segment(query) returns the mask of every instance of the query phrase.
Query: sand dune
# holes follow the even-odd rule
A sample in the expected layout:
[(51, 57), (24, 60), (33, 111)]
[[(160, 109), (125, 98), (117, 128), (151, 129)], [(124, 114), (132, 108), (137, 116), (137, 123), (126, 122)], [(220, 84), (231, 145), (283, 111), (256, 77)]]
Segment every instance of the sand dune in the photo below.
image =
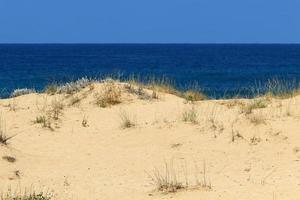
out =
[[(205, 199), (231, 199), (299, 199), (300, 191), (300, 95), (287, 99), (263, 98), (257, 99), (209, 100), (190, 102), (180, 97), (157, 91), (154, 98), (151, 90), (143, 89), (143, 91), (131, 90), (126, 83), (115, 83), (121, 95), (118, 101), (103, 105), (101, 98), (106, 83), (97, 83), (72, 95), (62, 94), (30, 94), (8, 99), (0, 100), (1, 130), (8, 136), (16, 136), (0, 146), (0, 187), (3, 193), (7, 193), (7, 189), (32, 188), (37, 191), (47, 189), (57, 199), (141, 200), (172, 199), (184, 200)], [(167, 165), (171, 182), (176, 174), (176, 184), (182, 185), (173, 192), (163, 189), (159, 190), (152, 180), (158, 172), (164, 177), (166, 164)], [(14, 157), (16, 161), (8, 160), (5, 156)]]

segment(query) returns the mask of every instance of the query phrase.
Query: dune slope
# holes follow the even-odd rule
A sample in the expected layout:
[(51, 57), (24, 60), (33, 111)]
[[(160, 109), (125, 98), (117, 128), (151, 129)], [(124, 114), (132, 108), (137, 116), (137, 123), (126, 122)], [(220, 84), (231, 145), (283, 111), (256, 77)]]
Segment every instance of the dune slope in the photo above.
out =
[[(202, 199), (298, 199), (300, 194), (300, 97), (285, 99), (264, 98), (251, 100), (244, 99), (226, 100), (210, 100), (191, 102), (176, 96), (160, 92), (153, 98), (152, 91), (144, 89), (143, 92), (134, 92), (123, 83), (116, 83), (121, 95), (118, 103), (103, 105), (100, 97), (104, 86), (102, 82), (71, 95), (63, 94), (30, 94), (9, 99), (0, 100), (1, 130), (6, 136), (14, 136), (5, 144), (0, 144), (0, 189), (5, 194), (7, 189), (30, 188), (37, 190), (47, 189), (54, 195), (53, 199), (102, 199), (113, 200), (117, 199), (140, 200), (173, 199), (183, 200)], [(159, 191), (152, 179), (158, 172), (164, 177), (166, 164), (171, 177), (176, 174), (176, 181), (184, 187), (175, 191)], [(9, 155), (17, 160), (7, 159)]]

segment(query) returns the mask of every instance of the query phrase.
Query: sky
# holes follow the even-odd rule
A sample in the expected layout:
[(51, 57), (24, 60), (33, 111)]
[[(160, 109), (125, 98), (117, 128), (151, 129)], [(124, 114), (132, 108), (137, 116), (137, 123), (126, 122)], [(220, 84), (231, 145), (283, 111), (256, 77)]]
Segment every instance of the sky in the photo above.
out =
[(0, 0), (0, 43), (300, 43), (300, 0)]

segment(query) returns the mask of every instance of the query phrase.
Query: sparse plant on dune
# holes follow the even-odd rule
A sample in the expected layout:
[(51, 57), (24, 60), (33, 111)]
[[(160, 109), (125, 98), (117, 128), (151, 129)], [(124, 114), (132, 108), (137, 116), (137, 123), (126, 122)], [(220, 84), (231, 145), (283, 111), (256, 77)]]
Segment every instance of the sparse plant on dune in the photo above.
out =
[(76, 104), (79, 104), (81, 100), (81, 98), (79, 96), (75, 95), (76, 96), (71, 96), (69, 105), (72, 106)]
[(153, 97), (147, 93), (144, 89), (143, 86), (139, 85), (126, 84), (125, 87), (125, 88), (130, 94), (134, 94), (134, 95), (138, 96), (139, 99), (148, 100), (149, 100)]
[(118, 84), (114, 82), (116, 81), (110, 80), (103, 83), (103, 91), (96, 96), (96, 104), (100, 106), (101, 107), (105, 107), (121, 103), (121, 89)]
[(26, 189), (23, 191), (19, 189), (14, 192), (13, 193), (12, 189), (8, 189), (8, 192), (4, 193), (3, 192), (0, 196), (0, 200), (49, 200), (53, 199), (53, 195), (48, 192), (37, 192), (33, 191), (33, 189), (28, 190)]
[(171, 161), (169, 165), (166, 161), (164, 165), (164, 170), (158, 170), (156, 167), (153, 172), (154, 173), (148, 174), (151, 179), (156, 191), (164, 193), (164, 194), (173, 193), (183, 190), (194, 189), (202, 189), (209, 190), (212, 188), (210, 183), (207, 179), (206, 174), (206, 165), (204, 161), (202, 175), (202, 179), (201, 181), (198, 177), (198, 168), (196, 164), (195, 166), (196, 170), (193, 179), (195, 179), (194, 183), (192, 183), (188, 176), (187, 166), (185, 164), (185, 168), (178, 170), (175, 169), (173, 161)]
[(16, 97), (28, 94), (35, 93), (37, 92), (33, 89), (24, 88), (22, 89), (16, 89), (11, 93), (11, 97)]
[(152, 95), (152, 99), (157, 99), (158, 97), (158, 92), (172, 94), (183, 98), (190, 102), (198, 101), (208, 99), (208, 98), (204, 93), (200, 92), (199, 93), (199, 88), (195, 87), (197, 85), (190, 85), (192, 86), (187, 88), (193, 88), (186, 91), (180, 90), (175, 87), (175, 82), (165, 77), (152, 77), (144, 78), (142, 82), (139, 77), (135, 77), (133, 76), (127, 80), (124, 81), (130, 84), (128, 85), (132, 85), (148, 89), (153, 91)]
[(283, 99), (290, 98), (292, 97), (300, 94), (299, 85), (299, 83), (295, 80), (282, 80), (275, 78), (268, 80), (266, 84), (265, 85), (266, 91), (264, 95), (265, 96), (267, 97)]
[(266, 108), (268, 105), (268, 101), (264, 99), (256, 99), (251, 102), (245, 105), (242, 105), (241, 110), (241, 112), (247, 114), (251, 114), (253, 110), (257, 109)]
[(7, 145), (9, 140), (13, 138), (13, 136), (9, 137), (7, 135), (6, 136), (4, 132), (0, 132), (0, 144)]
[(187, 110), (182, 113), (182, 121), (187, 122), (189, 122), (193, 124), (197, 124), (198, 122), (198, 114), (195, 108), (193, 106), (191, 109)]
[[(175, 85), (174, 82), (169, 79), (165, 77), (160, 77), (162, 78), (156, 77), (152, 77), (147, 80), (145, 80), (144, 87), (153, 91), (167, 93), (180, 96), (181, 94), (181, 92), (177, 90), (174, 86)], [(134, 82), (138, 82), (140, 81), (136, 81)]]
[(76, 81), (67, 83), (59, 87), (58, 86), (57, 92), (63, 94), (73, 94), (80, 91), (82, 89), (90, 85), (92, 81), (90, 79), (86, 78), (82, 78), (77, 80)]
[(80, 91), (80, 90), (89, 86), (92, 82), (93, 81), (87, 78), (83, 77), (75, 81), (66, 83), (63, 85), (59, 85), (55, 83), (49, 85), (45, 87), (45, 92), (50, 95), (53, 95), (57, 93), (62, 94), (73, 94)]
[(135, 126), (136, 124), (129, 114), (127, 112), (123, 111), (122, 110), (120, 114), (121, 124), (121, 128), (125, 129), (126, 128), (130, 128)]
[(47, 93), (49, 95), (53, 95), (57, 93), (59, 85), (58, 87), (58, 85), (53, 83), (54, 84), (51, 84), (47, 85), (45, 89), (45, 93)]
[(160, 172), (158, 169), (155, 169), (151, 178), (156, 188), (156, 190), (165, 193), (173, 193), (186, 188), (186, 185), (185, 185), (177, 179), (177, 175), (174, 171), (174, 170), (169, 168), (168, 164), (165, 164), (165, 173)]
[(0, 144), (5, 145), (7, 145), (9, 140), (13, 138), (15, 136), (7, 136), (6, 125), (4, 121), (0, 115)]
[(40, 116), (36, 117), (36, 119), (34, 121), (34, 123), (45, 124), (46, 120), (46, 117), (44, 116)]
[(202, 93), (201, 93), (197, 91), (187, 90), (189, 91), (184, 92), (182, 96), (189, 102), (199, 101), (208, 99), (208, 97)]
[(50, 118), (45, 116), (46, 115), (42, 115), (37, 117), (36, 118), (34, 121), (34, 123), (41, 124), (42, 127), (44, 128), (48, 128), (52, 130), (53, 129), (52, 127)]
[(288, 100), (286, 104), (283, 109), (283, 111), (286, 113), (282, 113), (286, 116), (289, 116), (290, 117), (294, 115), (296, 115), (296, 114), (298, 110), (297, 111), (297, 106), (294, 105), (297, 105), (297, 102), (293, 102), (293, 100), (291, 99), (289, 100)]
[(231, 142), (235, 143), (234, 142), (238, 139), (241, 139), (245, 140), (245, 137), (244, 139), (243, 135), (240, 134), (239, 130), (236, 130), (234, 127), (235, 123), (236, 124), (238, 120), (237, 118), (232, 122), (231, 127)]
[(231, 99), (224, 102), (219, 103), (222, 105), (224, 105), (228, 108), (232, 108), (238, 106), (243, 107), (245, 106), (245, 102), (242, 101), (238, 99)]
[(64, 107), (64, 105), (62, 101), (63, 100), (60, 100), (56, 98), (54, 98), (51, 103), (50, 107), (49, 114), (54, 120), (58, 120), (60, 115), (62, 114), (62, 111)]

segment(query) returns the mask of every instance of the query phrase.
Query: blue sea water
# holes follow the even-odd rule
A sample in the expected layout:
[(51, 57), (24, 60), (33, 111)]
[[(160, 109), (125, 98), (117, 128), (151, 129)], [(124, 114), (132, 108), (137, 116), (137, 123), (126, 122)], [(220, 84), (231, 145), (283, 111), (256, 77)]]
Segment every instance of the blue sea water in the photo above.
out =
[(201, 88), (201, 90), (213, 97), (223, 96), (225, 94), (235, 94), (244, 89), (250, 88), (259, 83), (263, 84), (269, 79), (273, 78), (300, 81), (300, 45), (296, 44), (0, 44), (0, 89), (1, 97), (7, 97), (15, 88), (35, 88), (41, 91), (48, 83), (70, 81), (84, 76), (96, 78), (100, 77), (106, 74), (121, 74), (123, 78), (133, 74), (141, 76), (141, 78), (150, 76), (163, 77), (167, 77), (175, 82), (177, 87), (184, 88), (189, 85), (197, 83)]

